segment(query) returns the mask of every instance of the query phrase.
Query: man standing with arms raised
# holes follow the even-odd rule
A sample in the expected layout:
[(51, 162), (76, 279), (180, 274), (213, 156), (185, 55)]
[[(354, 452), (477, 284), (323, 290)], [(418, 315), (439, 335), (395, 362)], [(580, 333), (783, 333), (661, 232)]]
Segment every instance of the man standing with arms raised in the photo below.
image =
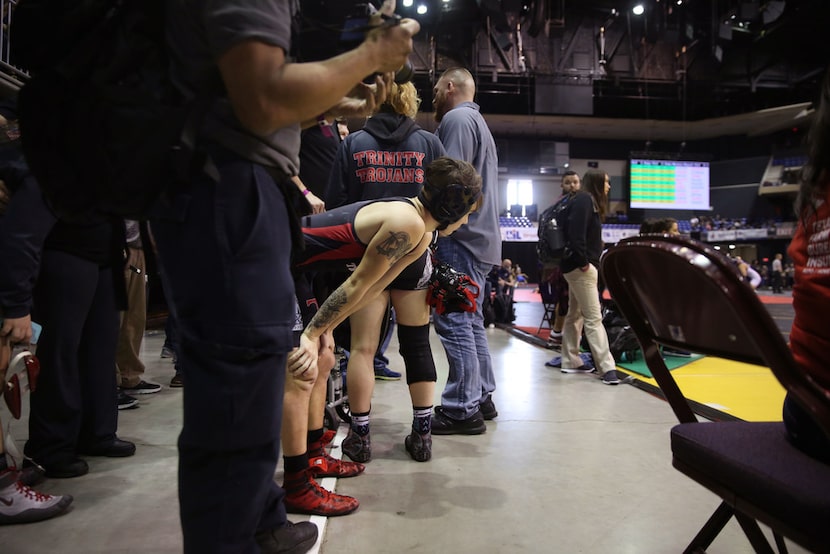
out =
[[(482, 177), (483, 199), (481, 208), (469, 217), (469, 222), (450, 236), (439, 238), (437, 257), (457, 270), (466, 273), (482, 286), (492, 266), (501, 264), (501, 244), (497, 210), (498, 160), (494, 139), (474, 99), (475, 83), (470, 72), (462, 68), (453, 68), (444, 72), (432, 91), (435, 117), (439, 124), (436, 133), (450, 157), (470, 162)], [(483, 320), (482, 307), (483, 297), (479, 295), (476, 313), (447, 313), (433, 319), (448, 357), (449, 375), (440, 406), (436, 407), (431, 430), (436, 435), (463, 434), (471, 435), (484, 433), (487, 429), (484, 420), (494, 419), (498, 414), (491, 397), (496, 385)]]

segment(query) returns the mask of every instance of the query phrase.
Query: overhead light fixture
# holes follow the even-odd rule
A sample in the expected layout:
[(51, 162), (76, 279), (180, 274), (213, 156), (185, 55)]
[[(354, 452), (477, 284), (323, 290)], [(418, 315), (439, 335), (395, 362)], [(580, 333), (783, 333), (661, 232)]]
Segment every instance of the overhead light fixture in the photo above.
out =
[(416, 10), (416, 11), (419, 15), (423, 15), (427, 13), (428, 9), (426, 5), (424, 4), (419, 4)]
[(414, 1), (415, 0), (403, 0), (402, 3), (403, 7), (410, 7), (413, 5)]
[(638, 16), (643, 14), (645, 10), (643, 4), (637, 4), (632, 8), (632, 12), (633, 14)]

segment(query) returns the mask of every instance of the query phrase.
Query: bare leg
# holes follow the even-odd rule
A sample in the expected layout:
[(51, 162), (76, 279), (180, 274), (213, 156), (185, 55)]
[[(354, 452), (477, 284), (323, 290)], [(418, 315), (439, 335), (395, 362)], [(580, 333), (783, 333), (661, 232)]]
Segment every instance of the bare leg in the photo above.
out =
[(286, 508), (289, 512), (329, 516), (345, 515), (355, 510), (359, 505), (357, 500), (349, 496), (335, 494), (319, 486), (314, 479), (313, 468), (309, 466), (308, 445), (308, 431), (311, 418), (311, 401), (314, 391), (322, 383), (324, 396), (326, 379), (334, 363), (333, 344), (330, 334), (321, 343), (321, 350), (318, 356), (318, 367), (328, 367), (323, 373), (324, 377), (317, 372), (312, 375), (295, 375), (286, 368), (286, 379), (283, 403), (283, 414), (281, 431), (285, 473), (284, 483)]
[(350, 316), (351, 334), (351, 343), (349, 359), (347, 370), (347, 380), (350, 408), (353, 413), (364, 413), (370, 411), (372, 397), (374, 386), (374, 378), (373, 359), (378, 346), (381, 324), (386, 311), (388, 299), (388, 293), (382, 293), (364, 307)]

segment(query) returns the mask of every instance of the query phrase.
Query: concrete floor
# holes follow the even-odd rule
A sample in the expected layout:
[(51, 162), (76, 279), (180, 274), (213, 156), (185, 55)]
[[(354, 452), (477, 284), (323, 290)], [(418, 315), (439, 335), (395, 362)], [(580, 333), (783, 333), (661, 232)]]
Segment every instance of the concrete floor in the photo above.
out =
[[(488, 330), (499, 387), (494, 397), (499, 413), (484, 435), (435, 437), (433, 461), (419, 464), (409, 459), (402, 445), (412, 419), (408, 396), (403, 382), (377, 382), (373, 407), (373, 459), (363, 476), (331, 482), (340, 493), (356, 496), (362, 503), (358, 512), (341, 518), (312, 518), (322, 529), (316, 552), (489, 554), (494, 553), (679, 553), (719, 503), (716, 497), (672, 468), (667, 433), (676, 420), (665, 402), (629, 385), (606, 386), (590, 375), (565, 375), (544, 365), (554, 352), (526, 343), (500, 329)], [(11, 554), (173, 553), (182, 551), (176, 488), (176, 440), (180, 424), (181, 390), (167, 388), (173, 365), (159, 358), (163, 335), (149, 332), (143, 346), (148, 378), (166, 385), (162, 393), (141, 397), (140, 409), (120, 412), (119, 435), (139, 444), (136, 456), (126, 459), (89, 458), (90, 474), (71, 480), (49, 480), (39, 488), (46, 492), (76, 496), (71, 511), (60, 517), (36, 524), (0, 527), (0, 553)], [(733, 520), (708, 550), (714, 553), (749, 553), (753, 550)], [(518, 324), (538, 325), (540, 306), (517, 304)], [(439, 372), (438, 396), (446, 378), (446, 358), (434, 332), (432, 344)], [(27, 434), (25, 420), (12, 422), (11, 430), (21, 448)], [(392, 369), (403, 370), (395, 341), (389, 349)], [(8, 412), (2, 406), (0, 416), (8, 422)], [(791, 552), (804, 552), (790, 542)]]

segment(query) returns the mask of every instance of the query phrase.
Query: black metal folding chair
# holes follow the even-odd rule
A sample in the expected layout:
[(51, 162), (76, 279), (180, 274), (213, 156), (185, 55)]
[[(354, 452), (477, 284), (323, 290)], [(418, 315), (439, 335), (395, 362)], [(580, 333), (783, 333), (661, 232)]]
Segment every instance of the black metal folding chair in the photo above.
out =
[(543, 307), (543, 312), (541, 321), (537, 330), (537, 336), (540, 334), (543, 328), (553, 329), (553, 324), (555, 317), (556, 305), (557, 299), (554, 294), (552, 284), (548, 281), (540, 283), (539, 288), (541, 298)]
[(790, 443), (782, 422), (754, 422), (736, 421), (700, 422), (660, 356), (659, 345), (770, 367), (775, 376), (830, 436), (830, 391), (823, 388), (797, 367), (783, 336), (753, 290), (742, 281), (734, 265), (719, 252), (699, 242), (665, 235), (627, 238), (608, 250), (602, 260), (602, 271), (609, 291), (641, 342), (646, 363), (680, 423), (670, 431), (674, 467), (719, 496), (723, 501), (684, 552), (703, 552), (734, 515), (756, 552), (774, 552), (757, 522), (770, 526), (779, 552), (787, 552), (783, 536), (815, 552), (830, 552), (830, 466), (803, 453)]

